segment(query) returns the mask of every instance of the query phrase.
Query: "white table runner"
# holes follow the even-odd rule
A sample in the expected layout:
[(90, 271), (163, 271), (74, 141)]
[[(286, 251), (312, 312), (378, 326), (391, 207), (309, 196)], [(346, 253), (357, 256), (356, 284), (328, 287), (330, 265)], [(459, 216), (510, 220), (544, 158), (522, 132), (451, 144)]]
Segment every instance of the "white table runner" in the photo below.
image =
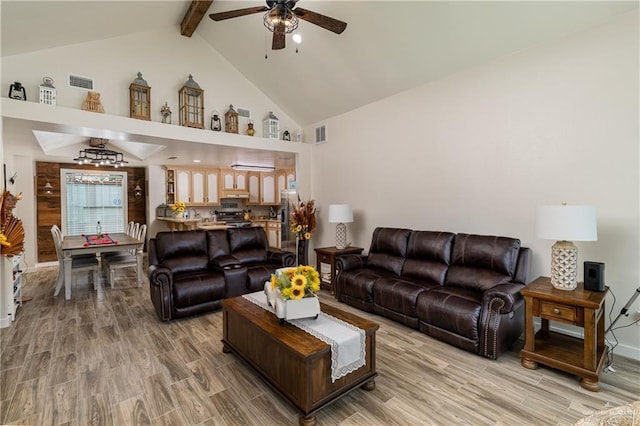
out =
[[(333, 382), (365, 365), (365, 358), (366, 338), (364, 330), (358, 328), (344, 321), (321, 312), (316, 320), (311, 318), (291, 320), (288, 322), (330, 345), (331, 349), (331, 378)], [(275, 314), (275, 310), (268, 304), (266, 296), (263, 291), (243, 295), (247, 300)]]

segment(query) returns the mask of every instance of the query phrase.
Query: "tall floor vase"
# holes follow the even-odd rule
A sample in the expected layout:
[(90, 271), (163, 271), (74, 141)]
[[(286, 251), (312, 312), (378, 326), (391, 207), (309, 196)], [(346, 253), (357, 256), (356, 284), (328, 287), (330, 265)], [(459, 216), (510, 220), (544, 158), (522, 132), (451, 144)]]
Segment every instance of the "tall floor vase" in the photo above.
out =
[(298, 239), (297, 255), (298, 265), (308, 265), (308, 244), (309, 240), (303, 239)]

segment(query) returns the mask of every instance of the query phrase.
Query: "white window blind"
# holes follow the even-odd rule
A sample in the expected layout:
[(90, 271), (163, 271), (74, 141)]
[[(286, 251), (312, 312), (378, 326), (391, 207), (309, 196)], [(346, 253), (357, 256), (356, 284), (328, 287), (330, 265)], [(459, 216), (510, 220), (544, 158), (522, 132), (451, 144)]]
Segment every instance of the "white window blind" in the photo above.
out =
[(62, 217), (63, 235), (96, 234), (97, 221), (100, 221), (102, 232), (113, 233), (124, 231), (127, 220), (127, 202), (126, 191), (127, 185), (126, 172), (76, 170), (68, 169), (61, 169), (61, 175)]

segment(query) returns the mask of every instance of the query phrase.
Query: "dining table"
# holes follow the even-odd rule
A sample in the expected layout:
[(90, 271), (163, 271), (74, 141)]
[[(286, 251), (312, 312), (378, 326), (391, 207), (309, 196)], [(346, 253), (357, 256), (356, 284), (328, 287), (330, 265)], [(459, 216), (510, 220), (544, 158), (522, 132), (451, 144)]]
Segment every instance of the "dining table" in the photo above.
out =
[(84, 235), (68, 235), (63, 237), (61, 248), (63, 256), (65, 299), (67, 300), (71, 299), (72, 277), (72, 256), (76, 255), (93, 254), (97, 254), (106, 252), (125, 251), (135, 251), (136, 255), (137, 283), (140, 288), (142, 285), (142, 275), (143, 251), (144, 241), (135, 238), (125, 233), (113, 233), (107, 234), (109, 239), (102, 239), (98, 242)]

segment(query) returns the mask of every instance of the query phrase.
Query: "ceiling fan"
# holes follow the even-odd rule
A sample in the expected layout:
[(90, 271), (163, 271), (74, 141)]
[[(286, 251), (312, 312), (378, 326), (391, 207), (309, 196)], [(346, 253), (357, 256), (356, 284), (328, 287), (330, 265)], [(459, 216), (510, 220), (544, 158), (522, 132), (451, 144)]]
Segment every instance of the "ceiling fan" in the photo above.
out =
[(283, 49), (285, 46), (285, 34), (293, 32), (298, 26), (298, 18), (314, 24), (340, 35), (345, 29), (347, 25), (345, 22), (305, 9), (296, 6), (297, 0), (266, 0), (267, 6), (260, 6), (209, 14), (211, 20), (218, 21), (257, 13), (266, 12), (263, 19), (265, 27), (269, 29), (273, 33), (272, 46), (273, 50)]

